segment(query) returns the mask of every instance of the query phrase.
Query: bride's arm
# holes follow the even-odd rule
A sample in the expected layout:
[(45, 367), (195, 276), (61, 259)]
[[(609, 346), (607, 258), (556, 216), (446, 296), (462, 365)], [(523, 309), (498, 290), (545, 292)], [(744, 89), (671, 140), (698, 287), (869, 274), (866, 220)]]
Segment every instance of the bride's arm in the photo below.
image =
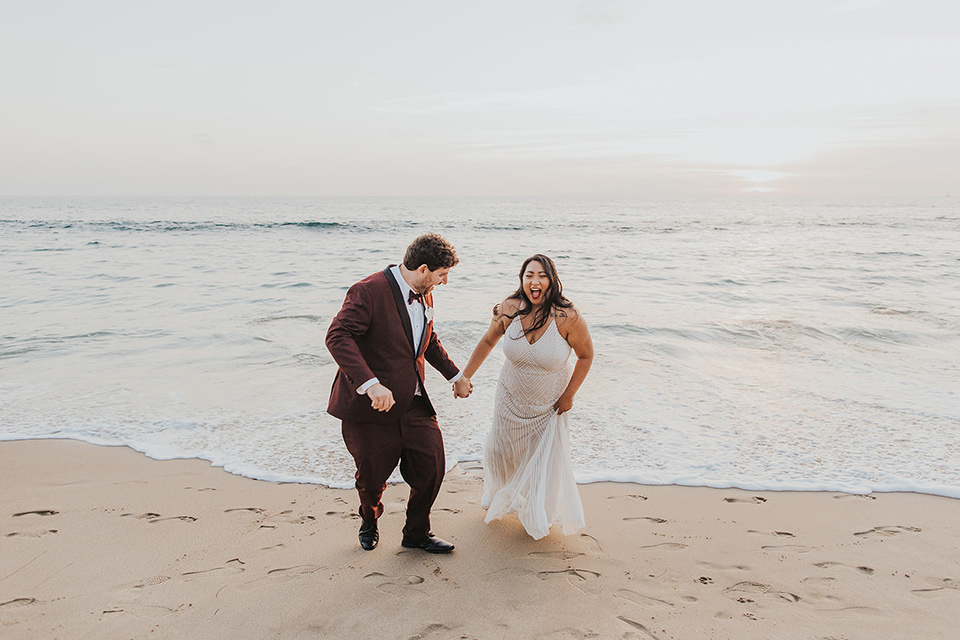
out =
[(504, 334), (505, 330), (503, 323), (506, 317), (504, 307), (508, 307), (509, 299), (494, 308), (494, 316), (486, 332), (481, 338), (473, 351), (469, 361), (463, 371), (463, 376), (468, 379), (472, 377), (480, 367)]
[(567, 411), (573, 406), (573, 398), (585, 379), (592, 364), (594, 353), (592, 341), (587, 324), (581, 313), (575, 309), (571, 309), (572, 313), (564, 320), (562, 329), (566, 330), (566, 335), (563, 336), (576, 354), (577, 360), (570, 381), (555, 405), (559, 415)]

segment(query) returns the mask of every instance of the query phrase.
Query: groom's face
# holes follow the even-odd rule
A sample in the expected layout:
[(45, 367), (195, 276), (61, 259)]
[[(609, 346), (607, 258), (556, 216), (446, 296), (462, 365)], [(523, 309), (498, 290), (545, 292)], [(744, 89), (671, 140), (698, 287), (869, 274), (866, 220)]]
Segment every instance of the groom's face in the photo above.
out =
[(441, 268), (431, 272), (425, 263), (416, 270), (419, 277), (419, 281), (415, 287), (418, 293), (425, 294), (430, 293), (434, 287), (447, 283), (449, 273), (452, 268)]

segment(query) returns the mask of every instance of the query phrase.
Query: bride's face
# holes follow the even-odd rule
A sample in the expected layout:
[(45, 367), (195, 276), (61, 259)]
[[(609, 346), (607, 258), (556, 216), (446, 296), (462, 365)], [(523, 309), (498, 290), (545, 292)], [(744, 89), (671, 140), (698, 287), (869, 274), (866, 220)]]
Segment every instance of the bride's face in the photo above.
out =
[(523, 290), (527, 297), (535, 306), (539, 306), (547, 299), (551, 283), (549, 278), (541, 262), (532, 259), (525, 268), (522, 278), (522, 284)]

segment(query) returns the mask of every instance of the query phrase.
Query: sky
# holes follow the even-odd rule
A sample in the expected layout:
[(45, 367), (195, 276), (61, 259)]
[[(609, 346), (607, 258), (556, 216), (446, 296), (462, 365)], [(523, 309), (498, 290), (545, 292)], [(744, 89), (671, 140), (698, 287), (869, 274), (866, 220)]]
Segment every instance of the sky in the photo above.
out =
[(960, 3), (955, 0), (649, 0), (315, 1), (18, 2), (0, 0), (0, 195), (579, 196), (674, 198), (719, 197), (960, 197)]

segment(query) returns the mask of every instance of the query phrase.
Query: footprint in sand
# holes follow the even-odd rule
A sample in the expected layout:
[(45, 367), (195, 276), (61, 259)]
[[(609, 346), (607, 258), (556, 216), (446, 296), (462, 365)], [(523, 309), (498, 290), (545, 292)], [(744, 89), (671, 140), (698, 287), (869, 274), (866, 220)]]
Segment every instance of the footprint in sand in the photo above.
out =
[(582, 538), (586, 538), (592, 541), (596, 546), (598, 551), (603, 552), (603, 550), (598, 540), (593, 536), (585, 533), (581, 533), (580, 536)]
[(195, 522), (198, 518), (191, 516), (183, 515), (178, 516), (174, 516), (162, 518), (154, 518), (148, 521), (152, 524), (164, 521), (177, 520), (185, 522)]
[(138, 599), (145, 589), (165, 582), (171, 579), (170, 576), (159, 575), (149, 577), (130, 583), (120, 585), (112, 589), (111, 592), (115, 599), (122, 603), (132, 602)]
[(136, 588), (143, 588), (156, 585), (161, 584), (169, 580), (170, 576), (159, 575), (157, 576), (153, 576), (139, 580), (133, 586)]
[(290, 524), (306, 524), (312, 522), (316, 520), (315, 516), (307, 514), (290, 520)]
[(570, 584), (585, 592), (589, 592), (594, 590), (593, 582), (602, 575), (600, 573), (588, 570), (570, 568), (565, 570), (553, 571), (540, 571), (537, 575), (542, 580), (547, 580), (560, 577), (565, 577)]
[(775, 537), (782, 538), (792, 538), (796, 537), (794, 533), (783, 531), (772, 531), (768, 532), (755, 530), (748, 530), (747, 533), (758, 535)]
[(673, 603), (655, 597), (644, 595), (632, 590), (626, 589), (620, 589), (615, 592), (614, 595), (621, 598), (640, 605), (646, 606), (675, 607)]
[(267, 584), (277, 584), (312, 575), (320, 571), (325, 571), (330, 568), (317, 564), (300, 564), (290, 567), (281, 567), (267, 571), (266, 575), (251, 580), (239, 586), (242, 591), (248, 591), (258, 589)]
[(668, 521), (665, 519), (657, 517), (641, 517), (624, 517), (622, 521), (634, 521), (645, 520), (652, 523), (659, 524), (667, 523)]
[(750, 570), (750, 567), (746, 565), (725, 565), (711, 562), (707, 561), (700, 561), (696, 564), (720, 570), (724, 570), (729, 571), (731, 570), (744, 571)]
[(882, 611), (873, 607), (863, 606), (850, 606), (834, 609), (817, 609), (817, 613), (833, 618), (853, 620), (861, 620), (865, 615), (878, 616), (883, 615)]
[(875, 570), (867, 566), (854, 566), (839, 562), (826, 561), (824, 562), (815, 563), (813, 566), (820, 568), (828, 568), (836, 566), (841, 566), (856, 570), (858, 572), (865, 575), (872, 575)]
[(151, 512), (147, 512), (139, 515), (130, 513), (124, 513), (119, 516), (122, 517), (134, 517), (138, 519), (154, 520), (160, 517), (160, 514)]
[(746, 503), (761, 504), (767, 502), (766, 498), (759, 496), (754, 496), (748, 499), (726, 497), (722, 499), (728, 503)]
[(0, 603), (0, 610), (4, 611), (17, 609), (34, 604), (38, 602), (35, 598), (28, 598), (18, 598)]
[(172, 520), (178, 520), (186, 522), (193, 522), (197, 520), (197, 517), (182, 515), (162, 518), (160, 514), (152, 512), (138, 514), (127, 513), (121, 514), (120, 517), (134, 517), (141, 520), (146, 520), (151, 523)]
[(324, 515), (328, 517), (338, 516), (342, 519), (359, 519), (360, 517), (357, 513), (350, 511), (327, 511)]
[(164, 617), (182, 609), (183, 605), (176, 607), (172, 607), (161, 605), (151, 605), (135, 602), (131, 602), (123, 604), (123, 608), (115, 608), (103, 611), (99, 619), (102, 619), (104, 614), (117, 613), (127, 613), (141, 619), (154, 619)]
[(611, 500), (625, 499), (645, 501), (648, 500), (648, 497), (638, 494), (627, 494), (623, 495), (607, 496)]
[(224, 513), (241, 512), (247, 512), (262, 515), (267, 511), (261, 508), (251, 507), (245, 507), (243, 508), (232, 508), (224, 510)]
[(220, 577), (237, 574), (244, 572), (245, 568), (241, 565), (245, 564), (237, 558), (225, 562), (223, 566), (195, 571), (186, 572), (181, 574), (181, 578), (188, 581), (199, 578), (216, 577)]
[(954, 595), (960, 595), (960, 581), (949, 578), (945, 578), (940, 581), (931, 581), (936, 585), (940, 585), (931, 588), (910, 590), (915, 595), (925, 597), (953, 594)]
[(328, 570), (328, 567), (319, 565), (296, 565), (289, 567), (282, 567), (270, 570), (265, 575), (246, 582), (240, 586), (240, 589), (245, 591), (259, 589), (268, 584), (277, 584), (304, 577), (309, 576), (318, 572)]
[(786, 545), (765, 545), (761, 546), (761, 550), (777, 553), (785, 553), (789, 552), (802, 553), (807, 553), (816, 549), (813, 547), (805, 545), (793, 544), (788, 544)]
[(629, 619), (623, 616), (617, 616), (617, 620), (618, 619), (628, 625), (642, 632), (647, 636), (653, 640), (659, 640), (658, 636), (654, 635), (647, 627), (640, 623), (631, 619)]
[(911, 590), (911, 593), (918, 596), (927, 597), (935, 596), (945, 594), (955, 590), (949, 588), (941, 587), (940, 588), (922, 589)]
[(38, 538), (47, 535), (58, 534), (58, 529), (49, 529), (47, 530), (17, 531), (6, 534), (6, 537), (11, 538)]
[(756, 598), (762, 597), (767, 598), (774, 598), (788, 602), (795, 603), (801, 600), (800, 596), (789, 592), (777, 590), (770, 585), (749, 581), (743, 581), (726, 588), (724, 591), (728, 597), (742, 603), (747, 602), (754, 602)]
[(410, 637), (410, 640), (425, 640), (435, 634), (438, 635), (433, 637), (449, 638), (454, 636), (450, 632), (456, 628), (439, 623), (431, 623)]
[(546, 558), (563, 560), (567, 560), (584, 555), (584, 553), (567, 550), (550, 551), (540, 551), (528, 553), (528, 556), (536, 558)]
[(483, 577), (496, 583), (510, 579), (526, 579), (535, 572), (531, 570), (514, 566), (509, 566), (484, 574)]
[(292, 510), (285, 510), (274, 515), (267, 517), (264, 523), (261, 527), (272, 528), (276, 528), (274, 523), (293, 524), (305, 524), (317, 520), (313, 515), (305, 514), (298, 516), (294, 516)]
[(60, 512), (54, 510), (35, 510), (31, 511), (16, 513), (11, 517), (21, 517), (29, 515), (34, 515), (46, 517), (56, 515)]
[(916, 527), (897, 525), (892, 526), (879, 526), (869, 530), (860, 532), (856, 532), (852, 535), (863, 537), (882, 536), (887, 537), (897, 535), (906, 532), (920, 532), (923, 530)]
[(652, 549), (663, 550), (680, 550), (688, 548), (690, 546), (685, 544), (668, 542), (669, 543), (662, 543), (653, 545), (649, 545), (638, 547), (641, 549), (648, 550)]
[(869, 494), (842, 494), (831, 496), (835, 499), (863, 499), (876, 500), (876, 496)]
[(364, 576), (363, 580), (368, 580), (376, 585), (377, 590), (394, 596), (398, 598), (409, 599), (421, 599), (426, 597), (426, 594), (416, 587), (424, 582), (424, 578), (416, 575), (396, 576), (387, 576), (378, 572), (374, 572)]
[(328, 567), (319, 565), (296, 565), (291, 567), (276, 568), (268, 571), (266, 575), (272, 579), (279, 581), (286, 581), (298, 577), (312, 574), (324, 570), (328, 569)]

